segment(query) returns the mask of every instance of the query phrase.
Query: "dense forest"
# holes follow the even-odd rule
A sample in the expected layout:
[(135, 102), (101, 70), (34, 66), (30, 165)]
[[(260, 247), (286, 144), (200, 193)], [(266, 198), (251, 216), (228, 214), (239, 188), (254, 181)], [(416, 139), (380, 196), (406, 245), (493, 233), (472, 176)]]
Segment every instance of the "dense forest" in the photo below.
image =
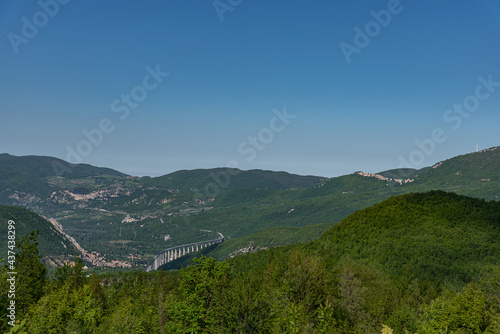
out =
[[(396, 196), (363, 210), (357, 211), (311, 242), (273, 248), (219, 262), (202, 256), (193, 260), (189, 266), (178, 271), (111, 273), (97, 275), (83, 268), (83, 263), (77, 260), (74, 266), (61, 266), (49, 277), (37, 249), (36, 232), (28, 235), (18, 243), (18, 275), (16, 326), (10, 326), (3, 307), (1, 332), (32, 333), (373, 333), (487, 333), (500, 334), (500, 204), (439, 191), (423, 193)], [(2, 306), (7, 304), (7, 267), (2, 266), (0, 285)]]

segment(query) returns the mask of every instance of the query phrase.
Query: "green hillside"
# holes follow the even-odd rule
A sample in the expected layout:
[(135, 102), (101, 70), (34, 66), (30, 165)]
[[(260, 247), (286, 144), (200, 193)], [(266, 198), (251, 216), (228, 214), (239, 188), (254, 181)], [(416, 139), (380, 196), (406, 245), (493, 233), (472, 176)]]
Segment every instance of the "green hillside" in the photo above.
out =
[[(423, 173), (419, 176), (420, 182), (431, 182), (431, 180), (436, 184), (446, 185), (451, 184), (458, 184), (467, 185), (485, 179), (490, 179), (490, 181), (498, 181), (500, 178), (500, 171), (498, 167), (500, 160), (500, 147), (494, 147), (482, 151), (458, 156), (451, 159), (446, 160)], [(442, 184), (437, 181), (442, 179)]]
[(203, 249), (199, 251), (185, 255), (180, 258), (166, 264), (160, 268), (163, 270), (181, 269), (182, 266), (187, 267), (193, 259), (201, 256), (212, 257), (218, 260), (226, 260), (232, 257), (249, 253), (268, 248), (308, 242), (318, 238), (327, 230), (337, 223), (325, 223), (301, 227), (289, 227), (285, 226), (269, 228), (265, 230), (245, 237), (230, 239), (226, 239), (223, 243), (214, 245)]
[(262, 188), (281, 189), (306, 188), (318, 184), (326, 178), (314, 176), (301, 176), (283, 172), (278, 172), (259, 170), (252, 170), (244, 171), (232, 168), (216, 168), (210, 169), (182, 170), (163, 176), (152, 178), (145, 178), (143, 182), (144, 186), (152, 186), (160, 188), (175, 189), (186, 192), (198, 192), (210, 196), (210, 194), (216, 195), (222, 191), (236, 189), (253, 188), (251, 189)]
[(402, 184), (354, 174), (331, 178), (318, 185), (304, 189), (281, 191), (269, 189), (254, 189), (236, 190), (219, 195), (213, 203), (214, 208), (209, 212), (201, 212), (197, 215), (190, 217), (190, 222), (196, 226), (213, 226), (225, 235), (238, 238), (257, 232), (271, 226), (304, 226), (341, 220), (356, 211), (370, 206), (395, 195), (434, 189), (439, 189), (490, 200), (498, 199), (500, 195), (500, 149), (498, 147), (449, 159), (434, 167), (417, 170), (400, 169), (382, 172), (387, 177), (398, 178), (406, 175), (414, 177), (414, 182)]
[[(498, 307), (500, 286), (500, 204), (440, 191), (408, 194), (393, 197), (371, 207), (354, 213), (329, 230), (320, 238), (307, 244), (275, 248), (229, 259), (235, 281), (244, 286), (251, 301), (248, 316), (253, 319), (264, 319), (256, 327), (268, 326), (277, 330), (273, 324), (281, 323), (277, 328), (307, 332), (311, 328), (331, 328), (324, 333), (379, 333), (385, 324), (396, 333), (500, 333), (500, 311)], [(321, 320), (330, 317), (331, 321), (328, 326)], [(330, 315), (324, 310), (328, 304)]]
[(11, 167), (0, 165), (0, 201), (5, 204), (12, 202), (13, 198), (11, 197), (18, 193), (29, 193), (31, 196), (33, 201), (37, 201), (44, 197), (48, 197), (53, 190), (53, 188), (43, 179), (23, 171), (18, 170)]
[(39, 178), (43, 178), (53, 176), (63, 176), (69, 178), (83, 178), (101, 175), (124, 176), (127, 175), (112, 169), (97, 167), (86, 164), (72, 164), (60, 159), (44, 156), (23, 156), (19, 157), (4, 153), (5, 154), (0, 154), (0, 166), (13, 169)]
[(15, 221), (15, 236), (18, 241), (24, 236), (35, 230), (39, 230), (38, 242), (39, 250), (44, 253), (44, 259), (52, 265), (68, 259), (73, 256), (79, 255), (79, 251), (74, 247), (72, 243), (68, 240), (60, 233), (56, 229), (51, 223), (39, 215), (23, 208), (0, 205), (0, 224), (3, 236), (0, 240), (0, 258), (7, 258), (7, 229), (9, 220)]
[(420, 170), (409, 168), (405, 168), (393, 169), (377, 173), (378, 174), (388, 178), (399, 179), (404, 179), (413, 178), (417, 176), (420, 173), (424, 171), (430, 167), (426, 167), (426, 168)]
[[(93, 166), (93, 172), (81, 173), (86, 177), (44, 176), (50, 174), (43, 166), (47, 167), (52, 158), (40, 157), (15, 157), (2, 155), (5, 166), (0, 163), (0, 204), (21, 206), (58, 221), (64, 226), (65, 232), (74, 237), (83, 248), (106, 254), (107, 258), (125, 261), (132, 257), (132, 265), (143, 266), (161, 249), (208, 239), (219, 232), (231, 239), (241, 238), (275, 227), (302, 227), (339, 221), (353, 213), (396, 195), (433, 190), (442, 190), (489, 200), (498, 200), (500, 187), (500, 147), (452, 158), (434, 166), (421, 169), (396, 169), (375, 174), (354, 174), (326, 179), (318, 177), (293, 175), (288, 173), (256, 170), (244, 171), (222, 168), (181, 171), (155, 178), (125, 177), (103, 170)], [(383, 178), (412, 178), (412, 182), (400, 184)], [(16, 170), (13, 165), (22, 165), (19, 161), (32, 167)], [(218, 256), (227, 258), (232, 251)]]
[(270, 247), (274, 247), (308, 242), (318, 238), (327, 230), (337, 223), (324, 223), (301, 227), (291, 227), (287, 226), (275, 227), (247, 236), (239, 238), (226, 240), (211, 252), (204, 254), (208, 257), (213, 257), (219, 260), (224, 260), (230, 257), (256, 251), (262, 249), (266, 249)]
[(459, 156), (441, 162), (419, 174), (414, 184), (407, 187), (414, 191), (424, 191), (432, 189), (438, 189), (455, 192), (459, 194), (493, 200), (500, 200), (500, 147), (495, 147), (486, 150)]
[[(211, 205), (212, 209), (189, 216), (190, 225), (201, 228), (209, 227), (218, 231), (227, 236), (237, 238), (253, 234), (271, 227), (285, 226), (294, 227), (308, 226), (316, 224), (338, 221), (357, 210), (371, 205), (391, 196), (391, 191), (384, 181), (364, 177), (357, 175), (349, 175), (330, 179), (312, 188), (288, 190), (262, 189), (264, 188), (235, 190), (218, 195)], [(179, 225), (186, 219), (183, 217), (175, 217), (171, 220)]]
[[(124, 333), (316, 333), (418, 334), (467, 333), (498, 334), (500, 329), (500, 203), (440, 191), (400, 195), (354, 213), (324, 233), (319, 239), (306, 243), (273, 248), (219, 262), (203, 257), (195, 260), (186, 268), (176, 271), (114, 273), (86, 278), (80, 273), (81, 280), (77, 285), (72, 275), (65, 280), (51, 282), (39, 301), (32, 304), (19, 329), (30, 333), (69, 332)], [(266, 237), (271, 238), (271, 229)]]
[[(41, 213), (45, 213), (50, 204), (47, 200), (54, 192), (78, 189), (83, 189), (78, 185), (93, 178), (100, 178), (105, 177), (123, 179), (126, 175), (117, 171), (107, 168), (96, 167), (86, 164), (72, 164), (56, 158), (41, 156), (16, 156), (5, 154), (0, 154), (0, 204), (9, 205), (22, 206)], [(109, 181), (108, 187), (114, 183)], [(72, 185), (68, 188), (64, 187), (68, 184)]]
[[(269, 250), (249, 256), (251, 258), (274, 256), (273, 253), (287, 258), (291, 252), (298, 251), (318, 256), (329, 266), (334, 266), (350, 260), (373, 267), (395, 277), (410, 273), (415, 277), (426, 280), (443, 282), (448, 281), (461, 284), (470, 282), (472, 278), (488, 272), (491, 267), (500, 266), (500, 202), (478, 199), (441, 191), (432, 191), (425, 193), (414, 193), (396, 196), (362, 210), (357, 211), (328, 230), (318, 239), (303, 245), (294, 245)], [(237, 263), (247, 261), (245, 256), (232, 259)]]
[(470, 282), (472, 278), (486, 272), (490, 266), (500, 265), (500, 202), (487, 202), (481, 199), (470, 198), (440, 191), (432, 191), (424, 194), (418, 193), (393, 197), (371, 207), (354, 213), (324, 234), (319, 240), (309, 246), (313, 249), (317, 249), (323, 257), (335, 263), (346, 257), (368, 264), (376, 265), (379, 269), (394, 275), (401, 275), (406, 271), (422, 279), (458, 282)]

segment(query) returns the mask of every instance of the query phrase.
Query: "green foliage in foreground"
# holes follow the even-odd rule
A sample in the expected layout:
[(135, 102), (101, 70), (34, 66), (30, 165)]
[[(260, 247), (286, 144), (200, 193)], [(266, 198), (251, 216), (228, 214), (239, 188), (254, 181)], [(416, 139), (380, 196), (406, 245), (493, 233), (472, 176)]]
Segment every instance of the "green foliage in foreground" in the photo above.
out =
[(446, 289), (436, 283), (405, 277), (390, 277), (375, 269), (353, 261), (347, 261), (330, 268), (318, 257), (293, 250), (286, 259), (274, 251), (266, 265), (254, 267), (244, 272), (238, 272), (230, 262), (218, 262), (209, 258), (195, 259), (189, 268), (173, 273), (160, 271), (146, 274), (141, 272), (96, 277), (92, 275), (80, 286), (72, 285), (70, 279), (62, 285), (54, 283), (47, 284), (45, 296), (31, 306), (28, 313), (14, 329), (19, 333), (276, 333), (381, 333), (383, 327), (390, 334), (389, 328), (396, 333), (498, 333), (500, 316), (500, 268), (460, 288)]
[(79, 266), (58, 270), (53, 280), (44, 284), (43, 297), (32, 303), (16, 328), (18, 333), (365, 333), (409, 333), (413, 334), (470, 333), (498, 334), (500, 329), (500, 257), (498, 231), (500, 227), (499, 204), (437, 191), (424, 194), (412, 194), (395, 197), (356, 213), (329, 230), (319, 239), (309, 243), (274, 248), (222, 262), (203, 257), (194, 260), (190, 266), (175, 272), (134, 272), (85, 277)]

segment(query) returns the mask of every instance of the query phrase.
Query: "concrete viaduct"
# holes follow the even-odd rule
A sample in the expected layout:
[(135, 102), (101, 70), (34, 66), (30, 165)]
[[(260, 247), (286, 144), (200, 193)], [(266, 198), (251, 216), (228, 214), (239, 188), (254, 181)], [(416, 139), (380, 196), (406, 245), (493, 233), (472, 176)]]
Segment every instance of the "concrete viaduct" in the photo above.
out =
[(178, 258), (182, 256), (202, 249), (215, 244), (222, 243), (224, 240), (224, 236), (219, 232), (220, 238), (212, 240), (199, 242), (177, 246), (166, 249), (156, 254), (153, 259), (147, 267), (146, 272), (153, 270), (157, 270), (161, 266)]

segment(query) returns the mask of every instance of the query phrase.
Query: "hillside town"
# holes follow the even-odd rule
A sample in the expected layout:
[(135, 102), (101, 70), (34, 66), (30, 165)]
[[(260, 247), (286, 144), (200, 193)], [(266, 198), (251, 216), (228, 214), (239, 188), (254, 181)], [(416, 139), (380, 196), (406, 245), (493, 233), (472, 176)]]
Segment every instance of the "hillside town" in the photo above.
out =
[(385, 177), (379, 174), (370, 173), (366, 173), (361, 171), (359, 171), (354, 174), (360, 175), (366, 177), (370, 177), (385, 181), (390, 182), (388, 181), (393, 181), (398, 183), (402, 185), (403, 184), (414, 182), (414, 179), (409, 179), (411, 178), (406, 179), (392, 178)]

